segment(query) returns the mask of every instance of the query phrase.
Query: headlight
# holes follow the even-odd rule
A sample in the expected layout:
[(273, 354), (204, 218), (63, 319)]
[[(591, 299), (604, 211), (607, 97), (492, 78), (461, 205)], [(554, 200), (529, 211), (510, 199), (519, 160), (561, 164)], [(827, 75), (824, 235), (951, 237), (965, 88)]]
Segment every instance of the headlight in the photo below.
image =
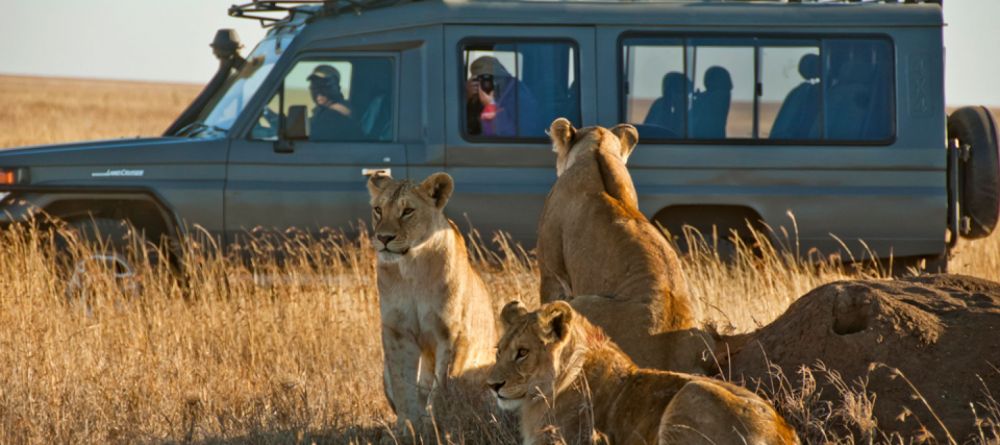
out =
[(0, 168), (0, 185), (9, 185), (24, 184), (28, 182), (28, 169), (23, 167), (19, 167), (15, 168)]

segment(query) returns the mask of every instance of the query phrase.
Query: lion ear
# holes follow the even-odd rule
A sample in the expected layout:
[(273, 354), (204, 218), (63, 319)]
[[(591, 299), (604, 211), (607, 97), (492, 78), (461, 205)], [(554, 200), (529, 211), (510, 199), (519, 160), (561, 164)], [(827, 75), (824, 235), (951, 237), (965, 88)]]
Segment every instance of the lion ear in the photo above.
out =
[(528, 313), (526, 307), (517, 299), (506, 304), (501, 311), (501, 320), (506, 328), (511, 326)]
[(553, 337), (556, 342), (560, 343), (566, 340), (569, 336), (570, 326), (573, 316), (573, 311), (570, 305), (564, 301), (558, 301), (544, 305), (540, 310), (539, 319), (543, 326)]
[(388, 174), (381, 170), (369, 175), (367, 186), (370, 196), (373, 198), (381, 194), (392, 181), (394, 179)]
[(621, 156), (623, 162), (627, 162), (628, 158), (633, 151), (638, 142), (639, 138), (638, 131), (633, 125), (627, 124), (619, 124), (609, 130), (619, 138), (622, 151)]
[(431, 175), (422, 182), (419, 187), (427, 196), (431, 198), (437, 209), (443, 209), (449, 200), (454, 188), (454, 183), (452, 177), (446, 173), (442, 172), (438, 172)]
[(553, 145), (553, 151), (560, 155), (564, 155), (568, 153), (576, 136), (577, 132), (568, 119), (560, 117), (553, 121), (547, 133), (551, 138)]

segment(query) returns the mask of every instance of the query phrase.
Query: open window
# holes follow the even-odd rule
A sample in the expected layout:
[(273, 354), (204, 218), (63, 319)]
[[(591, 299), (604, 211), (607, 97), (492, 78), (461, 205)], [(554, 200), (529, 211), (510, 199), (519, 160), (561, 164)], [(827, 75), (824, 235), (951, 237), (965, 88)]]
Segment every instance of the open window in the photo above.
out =
[(579, 125), (580, 110), (577, 50), (573, 44), (564, 41), (542, 42), (534, 41), (526, 42), (520, 41), (504, 42), (479, 40), (465, 43), (461, 46), (464, 85), (462, 99), (464, 135), (472, 139), (544, 139), (546, 127), (557, 117), (565, 117)]
[(314, 58), (297, 62), (285, 77), (280, 88), (261, 113), (251, 133), (251, 138), (259, 140), (276, 140), (283, 120), (292, 106), (301, 105), (307, 107), (311, 141), (321, 142), (360, 141), (393, 141), (395, 134), (395, 63), (391, 57), (359, 56), (358, 57)]

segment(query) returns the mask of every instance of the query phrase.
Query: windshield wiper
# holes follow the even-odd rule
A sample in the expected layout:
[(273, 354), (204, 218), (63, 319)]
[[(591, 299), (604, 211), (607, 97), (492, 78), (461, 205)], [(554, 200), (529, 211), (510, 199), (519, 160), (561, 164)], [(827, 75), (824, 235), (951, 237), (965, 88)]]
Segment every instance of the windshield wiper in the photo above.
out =
[(219, 132), (224, 134), (228, 132), (228, 129), (227, 129), (212, 125), (208, 125), (200, 121), (196, 121), (186, 125), (176, 132), (176, 136), (189, 137), (194, 137), (208, 130)]

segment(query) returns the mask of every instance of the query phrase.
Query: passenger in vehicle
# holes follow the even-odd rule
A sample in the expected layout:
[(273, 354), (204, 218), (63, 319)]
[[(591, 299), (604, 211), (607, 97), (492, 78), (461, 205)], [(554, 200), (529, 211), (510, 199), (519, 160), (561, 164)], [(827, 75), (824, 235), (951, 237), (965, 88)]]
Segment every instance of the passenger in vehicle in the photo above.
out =
[(691, 137), (701, 139), (724, 139), (726, 135), (726, 128), (731, 101), (731, 94), (733, 86), (730, 74), (725, 68), (718, 66), (712, 66), (705, 71), (704, 78), (705, 91), (695, 92), (692, 102), (691, 123)]
[(482, 56), (473, 62), (470, 69), (475, 91), (482, 109), (479, 115), (482, 136), (544, 136), (544, 125), (537, 115), (539, 108), (531, 92), (502, 65), (498, 59), (492, 56)]
[(342, 92), (340, 84), (340, 72), (331, 65), (318, 65), (307, 79), (310, 83), (309, 88), (312, 99), (315, 103), (310, 121), (310, 139), (318, 141), (329, 141), (358, 140), (363, 139), (363, 133), (359, 124), (352, 116), (352, 111)]
[(805, 54), (800, 60), (798, 67), (799, 73), (803, 78), (803, 82), (790, 91), (784, 100), (773, 124), (769, 138), (774, 139), (799, 140), (819, 139), (819, 127), (821, 86), (820, 81), (820, 57), (816, 54)]
[(467, 133), (470, 135), (480, 135), (482, 132), (482, 126), (480, 122), (480, 116), (483, 110), (483, 106), (480, 101), (478, 89), (479, 81), (476, 77), (471, 77), (466, 82), (466, 117)]
[(693, 86), (691, 81), (684, 74), (677, 72), (669, 72), (662, 78), (662, 96), (653, 102), (643, 122), (646, 125), (652, 125), (660, 127), (668, 133), (664, 135), (664, 139), (677, 139), (683, 137), (684, 131), (687, 97), (691, 94)]

